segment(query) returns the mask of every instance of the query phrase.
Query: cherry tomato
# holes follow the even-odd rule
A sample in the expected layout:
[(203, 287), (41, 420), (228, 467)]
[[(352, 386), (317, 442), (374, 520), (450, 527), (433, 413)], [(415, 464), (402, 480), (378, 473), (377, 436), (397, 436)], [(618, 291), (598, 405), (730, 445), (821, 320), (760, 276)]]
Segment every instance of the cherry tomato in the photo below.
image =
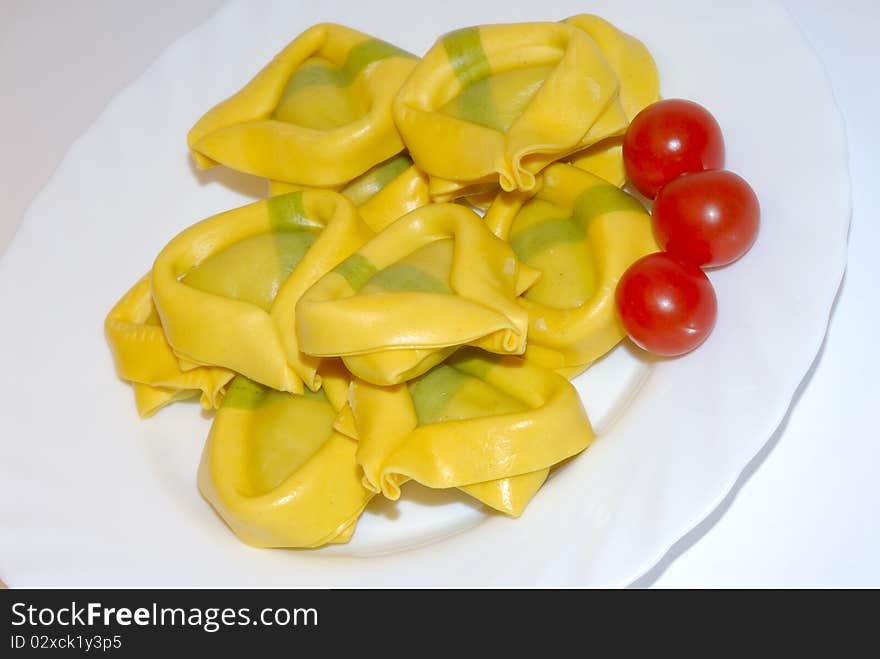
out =
[(716, 267), (731, 263), (747, 252), (757, 237), (760, 214), (759, 202), (753, 190), (745, 180), (730, 171), (706, 171), (686, 175), (671, 181), (660, 190), (653, 207), (653, 228), (658, 243), (673, 256), (704, 267)]
[(680, 99), (670, 99), (657, 102), (645, 108), (633, 119), (624, 138), (623, 157), (628, 178), (643, 195), (653, 199), (661, 187), (682, 174), (723, 168), (725, 151), (723, 139), (719, 125), (712, 115), (697, 103)]
[(695, 265), (680, 261), (665, 252), (660, 252), (645, 256), (632, 264), (619, 281), (616, 291), (616, 303), (623, 326), (633, 341), (643, 349), (660, 356), (677, 356), (691, 351), (704, 341), (714, 326), (717, 314), (717, 301), (713, 287), (703, 271)]

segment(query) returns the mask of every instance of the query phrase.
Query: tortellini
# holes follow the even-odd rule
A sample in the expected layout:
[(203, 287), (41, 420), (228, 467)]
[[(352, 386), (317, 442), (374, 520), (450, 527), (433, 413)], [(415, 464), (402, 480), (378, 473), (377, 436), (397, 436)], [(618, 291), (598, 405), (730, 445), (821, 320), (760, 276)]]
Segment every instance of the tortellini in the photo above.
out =
[(200, 394), (204, 408), (218, 408), (199, 466), (198, 485), (203, 496), (242, 541), (257, 547), (310, 548), (349, 541), (369, 500), (378, 495), (395, 501), (409, 479), (431, 488), (457, 489), (506, 516), (519, 517), (558, 464), (585, 450), (595, 437), (572, 378), (624, 338), (613, 304), (616, 283), (631, 262), (657, 249), (646, 210), (624, 190), (623, 136), (634, 115), (660, 98), (657, 68), (645, 45), (597, 16), (579, 14), (564, 21), (467, 27), (442, 36), (422, 59), (343, 25), (319, 24), (300, 34), (240, 91), (204, 114), (186, 138), (193, 160), (202, 168), (220, 164), (268, 180), (269, 198), (208, 218), (179, 233), (161, 250), (150, 272), (117, 303), (104, 323), (119, 377), (132, 383), (139, 413), (147, 417), (169, 402)]
[(654, 60), (642, 43), (595, 15), (578, 15), (559, 24), (539, 23), (470, 27), (444, 35), (424, 57), (394, 100), (395, 120), (417, 164), (430, 175), (430, 194), (435, 201), (450, 201), (458, 197), (489, 194), (493, 190), (533, 190), (538, 172), (551, 163), (576, 152), (572, 162), (620, 186), (624, 179), (620, 137), (635, 114), (659, 98), (659, 82)]
[(353, 532), (355, 523), (374, 494), (362, 486), (360, 471), (356, 462), (357, 442), (333, 430), (337, 410), (324, 390), (297, 395), (273, 390), (238, 375), (232, 383), (212, 426), (203, 454), (198, 474), (199, 490), (241, 540), (253, 546), (305, 548), (336, 542), (346, 542)]
[(628, 122), (619, 98), (620, 83), (616, 73), (594, 40), (584, 31), (566, 23), (530, 23), (467, 28), (444, 35), (421, 60), (394, 100), (394, 117), (415, 162), (430, 175), (433, 187), (448, 194), (488, 183), (498, 183), (503, 190), (533, 190), (537, 173), (550, 163), (612, 135), (623, 134)]
[(484, 219), (495, 234), (508, 241), (520, 261), (541, 272), (540, 279), (518, 300), (529, 316), (529, 340), (526, 358), (570, 375), (580, 371), (615, 346), (625, 335), (617, 317), (614, 296), (617, 282), (629, 265), (639, 258), (659, 249), (654, 239), (649, 214), (634, 197), (597, 177), (567, 164), (556, 164), (546, 169), (542, 176), (542, 187), (533, 195), (521, 193), (500, 194)]
[(355, 380), (348, 395), (358, 439), (357, 459), (364, 472), (364, 486), (396, 501), (402, 483), (411, 478), (432, 488), (459, 488), (497, 510), (517, 517), (546, 478), (550, 467), (587, 448), (594, 436), (576, 390), (564, 377), (518, 358), (492, 355), (473, 348), (462, 348), (446, 361), (404, 385), (381, 387)]
[(345, 184), (375, 165), (402, 151), (404, 147), (391, 116), (391, 100), (416, 64), (415, 56), (387, 43), (338, 24), (318, 24), (298, 36), (240, 91), (205, 114), (188, 134), (188, 144), (198, 165), (206, 168), (219, 163), (239, 171), (275, 180), (309, 186), (328, 187)]
[(315, 390), (321, 383), (316, 371), (320, 361), (301, 353), (293, 327), (297, 300), (312, 284), (355, 251), (372, 235), (349, 200), (333, 191), (311, 190), (270, 198), (206, 219), (178, 235), (165, 247), (154, 262), (151, 290), (169, 342), (178, 356), (194, 364), (222, 366), (279, 391), (303, 393), (303, 383)]
[(456, 347), (468, 343), (496, 353), (521, 354), (526, 346), (527, 315), (514, 298), (536, 280), (537, 272), (521, 266), (510, 247), (489, 232), (476, 214), (457, 204), (434, 204), (418, 209), (396, 221), (316, 283), (299, 301), (296, 312), (296, 330), (302, 351), (315, 356), (340, 356), (352, 374), (377, 385), (391, 385), (416, 377), (447, 357)]
[(168, 343), (153, 302), (150, 290), (150, 278), (149, 274), (139, 280), (112, 309), (105, 320), (105, 333), (110, 345), (118, 375), (133, 384), (138, 413), (143, 417), (149, 417), (166, 405), (201, 393), (201, 404), (205, 409), (218, 408), (227, 383), (234, 377), (235, 373), (225, 368), (206, 366), (189, 366), (185, 371)]

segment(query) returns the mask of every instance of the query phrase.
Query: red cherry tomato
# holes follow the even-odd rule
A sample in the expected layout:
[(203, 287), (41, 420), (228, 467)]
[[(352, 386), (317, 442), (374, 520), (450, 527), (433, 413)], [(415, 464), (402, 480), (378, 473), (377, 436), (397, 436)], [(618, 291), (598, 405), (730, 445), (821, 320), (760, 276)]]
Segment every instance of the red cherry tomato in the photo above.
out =
[(679, 261), (663, 251), (645, 256), (632, 264), (619, 281), (616, 291), (616, 303), (623, 326), (633, 341), (648, 352), (663, 356), (677, 356), (691, 351), (704, 341), (714, 326), (717, 314), (717, 301), (713, 287), (703, 271), (695, 265)]
[(721, 130), (716, 120), (705, 108), (694, 102), (678, 99), (670, 99), (657, 102), (645, 108), (633, 119), (624, 138), (623, 157), (628, 178), (644, 196), (653, 199), (661, 187), (682, 174), (723, 168), (725, 151)]
[(655, 236), (660, 246), (677, 258), (705, 267), (716, 267), (731, 263), (747, 252), (757, 237), (760, 214), (759, 202), (753, 190), (745, 180), (730, 171), (707, 171), (686, 175), (671, 181), (660, 190), (653, 207), (653, 224)]

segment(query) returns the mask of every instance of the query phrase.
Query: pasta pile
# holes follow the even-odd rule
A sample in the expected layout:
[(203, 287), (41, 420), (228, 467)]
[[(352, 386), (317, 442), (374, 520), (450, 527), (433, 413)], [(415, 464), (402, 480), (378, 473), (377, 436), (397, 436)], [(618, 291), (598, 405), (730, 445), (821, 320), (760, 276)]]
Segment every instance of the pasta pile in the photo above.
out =
[(586, 449), (594, 436), (571, 379), (624, 338), (612, 301), (617, 280), (632, 262), (657, 249), (646, 210), (625, 191), (620, 141), (632, 117), (659, 97), (656, 66), (643, 44), (596, 16), (582, 15), (561, 22), (470, 27), (442, 36), (421, 59), (377, 39), (340, 25), (318, 24), (296, 38), (243, 89), (205, 114), (187, 135), (191, 154), (201, 168), (221, 165), (268, 180), (269, 197), (196, 223), (169, 241), (147, 274), (113, 307), (104, 324), (118, 374), (133, 385), (138, 412), (146, 418), (173, 401), (199, 394), (204, 408), (217, 410), (197, 475), (200, 491), (243, 542), (260, 547), (312, 547), (349, 541), (364, 507), (377, 494), (396, 501), (408, 479), (433, 488), (456, 488), (494, 510), (519, 516), (554, 466)]

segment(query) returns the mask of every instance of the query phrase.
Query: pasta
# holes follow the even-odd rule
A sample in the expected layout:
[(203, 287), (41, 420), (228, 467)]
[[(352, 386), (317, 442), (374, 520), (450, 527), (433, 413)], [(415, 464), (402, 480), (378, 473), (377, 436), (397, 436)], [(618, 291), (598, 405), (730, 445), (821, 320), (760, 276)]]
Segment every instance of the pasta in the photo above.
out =
[(204, 409), (218, 408), (226, 386), (234, 376), (234, 372), (218, 367), (191, 367), (184, 371), (167, 341), (150, 293), (150, 278), (149, 274), (139, 280), (112, 309), (105, 320), (105, 331), (119, 377), (132, 383), (138, 412), (143, 417), (149, 417), (166, 405), (201, 393), (201, 404)]
[[(403, 215), (429, 203), (428, 183), (424, 174), (414, 166), (411, 159), (406, 154), (399, 154), (374, 167), (338, 190), (342, 194), (351, 200), (358, 208), (359, 215), (373, 231), (378, 232)], [(302, 190), (302, 186), (275, 181), (269, 181), (270, 195), (274, 196), (296, 190)]]
[(318, 187), (344, 185), (370, 168), (402, 151), (404, 146), (391, 118), (390, 101), (415, 65), (415, 57), (385, 42), (340, 25), (320, 24), (307, 30), (295, 39), (243, 89), (205, 114), (189, 132), (188, 143), (196, 163), (204, 169), (220, 163), (236, 170), (275, 180)]
[(214, 420), (199, 467), (198, 482), (200, 491), (241, 540), (253, 546), (307, 548), (334, 542), (346, 542), (353, 532), (355, 523), (373, 494), (363, 487), (355, 458), (357, 446), (355, 441), (334, 431), (333, 426), (336, 410), (323, 390), (315, 393), (308, 391), (300, 395), (275, 391), (239, 376), (233, 382)]
[(618, 101), (628, 123), (643, 109), (660, 98), (658, 70), (652, 56), (642, 42), (618, 29), (610, 23), (595, 15), (583, 14), (566, 19), (565, 23), (583, 31), (594, 41), (617, 76), (620, 84), (618, 95)]
[[(314, 356), (340, 356), (350, 371), (362, 379), (381, 385), (395, 384), (416, 377), (447, 357), (458, 345), (472, 344), (493, 352), (521, 354), (525, 348), (527, 315), (513, 299), (535, 280), (536, 273), (519, 265), (510, 247), (487, 231), (475, 213), (455, 204), (435, 204), (416, 210), (398, 220), (317, 282), (297, 303), (296, 330), (303, 351)], [(406, 332), (400, 329), (400, 318), (406, 318)]]
[(531, 23), (467, 28), (444, 35), (421, 60), (394, 100), (394, 117), (416, 164), (431, 176), (432, 190), (444, 190), (444, 199), (453, 194), (462, 195), (474, 187), (496, 182), (504, 190), (532, 190), (536, 183), (535, 175), (550, 163), (625, 130), (627, 122), (618, 94), (620, 84), (616, 73), (592, 38), (584, 31), (566, 23)]
[(309, 286), (366, 242), (372, 233), (359, 219), (350, 201), (333, 191), (314, 190), (291, 193), (261, 201), (206, 219), (178, 235), (160, 252), (153, 267), (152, 292), (169, 341), (177, 355), (195, 364), (222, 366), (275, 389), (302, 394), (304, 382), (311, 389), (319, 388), (318, 360), (301, 353), (294, 328), (296, 302)]
[(223, 166), (268, 180), (268, 198), (205, 219), (176, 235), (156, 257), (152, 269), (110, 310), (104, 326), (119, 376), (133, 385), (138, 412), (146, 417), (173, 401), (200, 394), (202, 407), (217, 409), (198, 469), (198, 490), (240, 540), (256, 547), (310, 548), (349, 541), (366, 506), (376, 494), (396, 501), (410, 479), (430, 488), (458, 489), (496, 512), (519, 517), (556, 467), (586, 449), (595, 438), (587, 413), (570, 379), (624, 338), (614, 305), (615, 286), (628, 265), (657, 249), (646, 210), (624, 190), (623, 135), (635, 115), (660, 97), (657, 69), (645, 45), (597, 16), (583, 14), (560, 22), (472, 26), (443, 35), (421, 59), (356, 30), (324, 22), (298, 35), (242, 89), (203, 115), (186, 136), (191, 155), (199, 167)]
[(576, 390), (561, 376), (515, 357), (503, 357), (464, 347), (443, 363), (405, 385), (381, 387), (354, 380), (349, 397), (358, 439), (357, 459), (364, 472), (364, 486), (395, 501), (400, 495), (400, 484), (411, 478), (432, 488), (457, 487), (496, 509), (517, 517), (546, 478), (548, 468), (583, 450), (594, 438)]
[[(566, 19), (566, 23), (584, 31), (593, 39), (617, 74), (620, 81), (619, 100), (628, 123), (643, 109), (659, 99), (659, 78), (655, 63), (649, 51), (639, 40), (619, 30), (607, 21), (595, 15), (583, 14)], [(575, 166), (595, 175), (619, 187), (625, 183), (626, 177), (622, 154), (622, 136), (613, 136), (605, 139), (572, 156), (569, 162)]]
[(542, 185), (538, 193), (511, 193), (499, 195), (484, 220), (496, 235), (508, 241), (519, 260), (541, 272), (541, 278), (518, 300), (529, 316), (529, 341), (525, 358), (572, 375), (581, 371), (617, 344), (625, 335), (616, 315), (614, 296), (617, 281), (629, 265), (642, 256), (658, 250), (652, 231), (649, 215), (636, 199), (599, 178), (567, 164), (556, 164), (546, 169), (542, 176)]
[[(341, 409), (333, 427), (339, 432), (359, 441), (358, 421), (367, 433), (386, 433), (390, 435), (406, 433), (417, 427), (419, 423), (411, 394), (407, 386), (403, 384), (391, 387), (380, 387), (357, 379), (353, 384), (349, 398), (352, 404), (357, 405), (359, 412), (357, 421), (351, 406), (347, 405)], [(458, 489), (493, 509), (513, 517), (520, 516), (529, 502), (541, 487), (549, 475), (549, 467), (516, 476), (461, 486)], [(378, 487), (365, 477), (363, 484), (368, 490), (379, 493)], [(395, 476), (395, 483), (399, 486), (408, 481), (408, 476)], [(447, 393), (444, 389), (437, 389), (435, 396), (440, 397)], [(468, 398), (462, 397), (466, 406)]]

